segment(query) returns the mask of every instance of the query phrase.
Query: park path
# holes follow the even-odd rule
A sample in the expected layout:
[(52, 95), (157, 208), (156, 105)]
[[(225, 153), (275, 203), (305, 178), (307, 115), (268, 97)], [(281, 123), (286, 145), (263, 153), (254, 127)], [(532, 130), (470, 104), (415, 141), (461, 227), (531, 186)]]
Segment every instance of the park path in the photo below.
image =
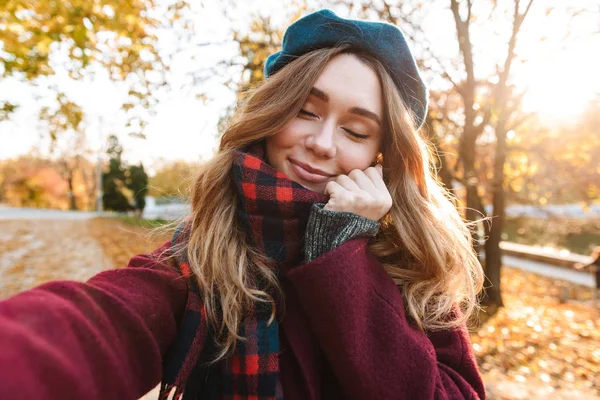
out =
[(18, 292), (52, 280), (63, 279), (85, 281), (98, 272), (108, 269), (114, 268), (112, 261), (105, 256), (102, 249), (90, 233), (90, 227), (87, 219), (77, 219), (68, 218), (64, 219), (0, 219), (0, 298), (5, 298)]

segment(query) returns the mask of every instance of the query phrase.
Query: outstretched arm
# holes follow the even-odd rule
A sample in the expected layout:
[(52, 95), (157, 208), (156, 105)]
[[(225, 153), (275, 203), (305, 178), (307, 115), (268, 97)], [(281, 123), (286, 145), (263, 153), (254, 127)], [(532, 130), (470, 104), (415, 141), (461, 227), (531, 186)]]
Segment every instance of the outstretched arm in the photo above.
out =
[(187, 300), (187, 284), (170, 264), (156, 260), (155, 256), (167, 248), (166, 244), (151, 255), (140, 255), (132, 258), (127, 268), (106, 271), (96, 275), (87, 282), (55, 281), (21, 293), (0, 303), (0, 399), (19, 399), (137, 399), (160, 381), (162, 356), (173, 339)]

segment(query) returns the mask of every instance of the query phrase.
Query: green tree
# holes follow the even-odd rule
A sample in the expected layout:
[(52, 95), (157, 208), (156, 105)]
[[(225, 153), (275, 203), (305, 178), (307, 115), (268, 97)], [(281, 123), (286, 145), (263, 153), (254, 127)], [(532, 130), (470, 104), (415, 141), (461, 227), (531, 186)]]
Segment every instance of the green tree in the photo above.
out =
[(145, 198), (148, 192), (148, 177), (146, 173), (142, 164), (138, 166), (129, 166), (129, 178), (128, 187), (133, 193), (134, 208), (140, 213), (144, 210), (146, 202), (145, 203)]
[(123, 165), (121, 156), (123, 150), (116, 136), (112, 135), (108, 138), (109, 144), (107, 154), (110, 156), (108, 170), (102, 174), (103, 192), (103, 209), (121, 212), (129, 211), (131, 207), (129, 199), (127, 195), (127, 181), (126, 170)]

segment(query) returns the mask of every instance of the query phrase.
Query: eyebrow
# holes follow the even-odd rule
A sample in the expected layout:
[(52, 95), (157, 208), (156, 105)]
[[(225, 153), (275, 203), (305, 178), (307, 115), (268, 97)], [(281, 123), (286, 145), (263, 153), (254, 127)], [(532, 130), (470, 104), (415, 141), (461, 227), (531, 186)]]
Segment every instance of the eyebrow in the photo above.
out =
[[(368, 118), (374, 121), (381, 126), (381, 120), (377, 114), (364, 108), (358, 107), (353, 107), (349, 109), (349, 112), (358, 115)], [(329, 98), (328, 94), (319, 89), (315, 87), (312, 87), (310, 94), (325, 102), (329, 102)]]

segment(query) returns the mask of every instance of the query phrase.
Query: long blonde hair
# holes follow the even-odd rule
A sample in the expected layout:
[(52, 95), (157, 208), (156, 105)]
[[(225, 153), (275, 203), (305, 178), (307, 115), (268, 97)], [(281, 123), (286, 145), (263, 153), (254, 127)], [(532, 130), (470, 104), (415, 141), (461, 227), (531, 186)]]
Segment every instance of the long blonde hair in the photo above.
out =
[[(385, 107), (383, 162), (385, 180), (394, 201), (392, 208), (383, 221), (380, 233), (370, 242), (370, 249), (377, 256), (392, 279), (403, 288), (407, 312), (421, 329), (430, 330), (452, 328), (463, 324), (477, 305), (477, 294), (482, 288), (483, 272), (472, 250), (468, 229), (444, 190), (433, 177), (427, 145), (414, 128), (414, 119), (403, 102), (390, 76), (377, 60), (365, 54), (360, 54), (344, 46), (314, 51), (299, 57), (251, 91), (230, 122), (223, 135), (216, 155), (201, 167), (191, 191), (192, 214), (189, 218), (189, 238), (185, 247), (191, 270), (198, 283), (208, 322), (216, 334), (215, 339), (221, 351), (214, 361), (224, 357), (234, 349), (238, 340), (245, 340), (239, 333), (245, 315), (258, 301), (272, 304), (271, 323), (276, 317), (275, 298), (282, 296), (274, 266), (266, 257), (247, 245), (247, 238), (236, 216), (237, 199), (231, 174), (233, 152), (252, 142), (277, 134), (297, 115), (315, 82), (329, 60), (340, 53), (351, 52), (378, 73), (381, 82)], [(267, 282), (266, 290), (258, 290), (257, 281)], [(463, 313), (453, 313), (455, 305), (461, 305)]]

